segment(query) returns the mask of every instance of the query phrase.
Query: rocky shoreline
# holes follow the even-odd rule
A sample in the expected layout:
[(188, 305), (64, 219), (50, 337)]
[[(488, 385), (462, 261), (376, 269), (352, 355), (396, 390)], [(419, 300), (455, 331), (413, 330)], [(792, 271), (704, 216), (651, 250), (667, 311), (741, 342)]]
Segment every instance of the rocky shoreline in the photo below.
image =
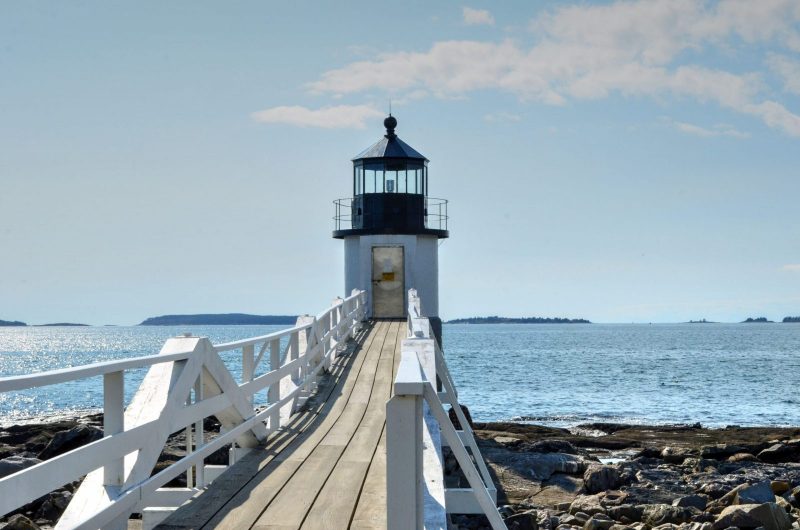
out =
[[(474, 423), (474, 428), (483, 454), (498, 486), (498, 504), (510, 530), (725, 530), (730, 528), (776, 530), (800, 530), (800, 428), (734, 427), (707, 429), (698, 426), (636, 426), (616, 424), (587, 424), (567, 429), (512, 423)], [(101, 437), (102, 414), (93, 414), (77, 418), (0, 428), (0, 478)], [(67, 505), (79, 483), (75, 482), (47, 495), (0, 520), (0, 530), (51, 528)], [(174, 434), (159, 461), (158, 471), (183, 456), (183, 434)], [(468, 485), (452, 455), (445, 455), (446, 483), (454, 487)], [(483, 516), (452, 516), (453, 530), (490, 528)], [(206, 462), (226, 464), (227, 453), (222, 449)], [(220, 426), (210, 419), (205, 427), (212, 437)], [(180, 486), (180, 478), (170, 485)]]
[[(722, 429), (705, 429), (700, 426), (638, 426), (611, 424), (587, 424), (569, 430), (509, 423), (474, 424), (481, 449), (499, 486), (498, 501), (509, 529), (528, 530), (725, 530), (731, 528), (777, 530), (800, 529), (800, 428), (762, 428), (733, 426)], [(454, 516), (452, 527), (460, 530), (490, 528), (482, 516)], [(452, 458), (448, 458), (449, 481), (454, 485), (463, 482)]]

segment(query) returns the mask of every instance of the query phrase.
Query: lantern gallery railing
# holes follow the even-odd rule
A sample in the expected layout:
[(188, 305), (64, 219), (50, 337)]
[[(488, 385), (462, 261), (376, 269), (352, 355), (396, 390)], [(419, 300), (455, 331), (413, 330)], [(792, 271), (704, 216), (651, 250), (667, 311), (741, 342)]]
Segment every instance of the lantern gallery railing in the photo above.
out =
[[(199, 491), (224, 470), (225, 466), (204, 466), (204, 459), (219, 449), (231, 445), (232, 462), (243, 451), (253, 447), (282, 425), (314, 390), (317, 376), (332, 365), (341, 346), (354, 334), (365, 315), (366, 292), (358, 290), (315, 317), (300, 317), (295, 327), (254, 338), (214, 345), (207, 338), (187, 336), (167, 340), (159, 354), (0, 379), (0, 393), (68, 382), (96, 376), (104, 377), (104, 427), (106, 437), (0, 479), (0, 516), (87, 475), (55, 528), (125, 529), (130, 513), (143, 512), (144, 526), (149, 527)], [(185, 431), (186, 456), (157, 473), (151, 474), (171, 433)], [(150, 367), (127, 409), (124, 403), (124, 371), (144, 367)], [(224, 351), (240, 351), (242, 356), (242, 381), (236, 381), (219, 356)], [(218, 436), (207, 440), (202, 421), (213, 414), (223, 426)], [(186, 473), (187, 488), (162, 488), (167, 482)], [(253, 405), (258, 392), (266, 392), (267, 406), (259, 411)], [(269, 362), (269, 370), (258, 369)]]
[[(448, 201), (445, 199), (426, 197), (424, 199), (424, 229), (448, 231)], [(359, 213), (353, 211), (354, 205), (354, 198), (342, 198), (334, 201), (335, 209), (335, 214), (333, 218), (335, 231), (348, 230), (354, 229), (359, 227), (353, 226), (353, 220)]]
[[(442, 352), (432, 334), (429, 319), (420, 316), (420, 300), (412, 288), (408, 297), (408, 339), (403, 341), (401, 360), (394, 383), (394, 394), (387, 404), (386, 422), (387, 446), (387, 512), (388, 530), (435, 528), (446, 528), (446, 513), (484, 513), (494, 530), (507, 529), (496, 507), (497, 492), (474, 437), (473, 432), (458, 401), (457, 394)], [(442, 446), (449, 446), (470, 486), (469, 488), (448, 488), (444, 486)], [(445, 410), (444, 402), (452, 407), (460, 428), (456, 427)], [(440, 384), (441, 392), (436, 391)]]

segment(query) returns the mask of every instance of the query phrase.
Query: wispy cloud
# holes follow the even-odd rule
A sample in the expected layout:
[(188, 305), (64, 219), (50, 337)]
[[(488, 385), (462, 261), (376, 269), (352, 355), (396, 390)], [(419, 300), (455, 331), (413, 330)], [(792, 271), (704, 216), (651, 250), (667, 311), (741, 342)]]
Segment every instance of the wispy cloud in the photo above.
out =
[(782, 269), (789, 272), (800, 273), (800, 263), (796, 264), (789, 264), (783, 265)]
[(781, 77), (784, 84), (784, 90), (791, 93), (800, 95), (800, 62), (783, 55), (773, 53), (769, 55), (767, 63), (771, 70), (776, 73)]
[(491, 123), (504, 123), (519, 122), (523, 118), (518, 114), (506, 112), (495, 112), (484, 115), (484, 121)]
[(491, 13), (487, 10), (476, 9), (468, 7), (463, 7), (463, 20), (466, 25), (493, 25), (495, 21)]
[(319, 109), (311, 109), (301, 106), (279, 106), (252, 113), (253, 119), (259, 122), (285, 124), (302, 127), (335, 128), (365, 128), (367, 119), (383, 116), (382, 112), (369, 105), (341, 105), (324, 107)]
[[(435, 42), (428, 51), (384, 53), (372, 60), (355, 62), (324, 73), (306, 87), (312, 92), (338, 96), (378, 89), (400, 96), (407, 92), (423, 90), (435, 97), (446, 98), (464, 96), (473, 91), (492, 89), (512, 93), (524, 101), (540, 101), (547, 104), (564, 105), (573, 100), (601, 99), (616, 94), (663, 99), (669, 96), (691, 98), (700, 102), (712, 102), (733, 111), (756, 117), (769, 126), (800, 137), (800, 117), (780, 102), (764, 95), (772, 92), (764, 80), (764, 72), (733, 72), (711, 67), (699, 60), (703, 52), (715, 49), (728, 50), (742, 45), (765, 44), (800, 51), (800, 3), (796, 0), (732, 0), (716, 3), (698, 2), (694, 0), (619, 0), (610, 4), (558, 6), (529, 23), (536, 42), (527, 46), (511, 40), (497, 42), (471, 40)], [(772, 59), (773, 69), (785, 66), (779, 59)]]
[(732, 126), (727, 124), (717, 124), (710, 128), (703, 127), (695, 124), (684, 122), (668, 120), (675, 129), (687, 134), (703, 137), (712, 137), (725, 136), (739, 138), (750, 138), (749, 134), (738, 130)]

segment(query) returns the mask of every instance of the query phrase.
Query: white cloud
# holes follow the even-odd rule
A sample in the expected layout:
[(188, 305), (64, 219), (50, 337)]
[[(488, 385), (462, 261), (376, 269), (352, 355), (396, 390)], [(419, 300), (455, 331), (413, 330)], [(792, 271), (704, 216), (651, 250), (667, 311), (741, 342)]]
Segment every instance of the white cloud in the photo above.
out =
[(793, 113), (781, 104), (774, 101), (767, 100), (762, 102), (745, 105), (742, 110), (747, 113), (760, 117), (768, 126), (783, 130), (787, 133), (793, 136), (800, 136), (800, 116)]
[(768, 58), (767, 63), (770, 69), (781, 77), (784, 84), (784, 90), (791, 93), (800, 95), (800, 62), (785, 56), (772, 53)]
[[(712, 3), (689, 0), (619, 0), (610, 4), (557, 7), (536, 18), (530, 25), (536, 41), (528, 46), (509, 40), (498, 42), (469, 40), (435, 42), (428, 51), (384, 53), (373, 60), (360, 61), (323, 73), (319, 79), (306, 86), (310, 91), (338, 96), (378, 89), (403, 97), (405, 93), (422, 91), (439, 98), (462, 97), (473, 91), (492, 89), (513, 93), (522, 100), (563, 106), (571, 100), (606, 98), (614, 93), (640, 97), (688, 97), (701, 102), (712, 102), (734, 111), (757, 117), (769, 126), (800, 137), (800, 117), (778, 101), (768, 100), (762, 95), (769, 91), (762, 72), (735, 72), (712, 68), (699, 59), (709, 49), (729, 50), (743, 44), (762, 43), (791, 48), (800, 42), (797, 26), (800, 21), (800, 2), (796, 0), (730, 0)], [(773, 69), (787, 67), (780, 59), (772, 59)]]
[(264, 123), (277, 123), (305, 127), (334, 128), (365, 128), (367, 119), (383, 116), (383, 113), (368, 105), (340, 105), (325, 107), (318, 109), (311, 109), (301, 106), (279, 106), (252, 113), (253, 120)]
[(463, 7), (463, 19), (465, 24), (470, 25), (493, 25), (495, 22), (494, 18), (488, 10), (475, 9), (468, 7)]
[(703, 127), (698, 125), (685, 122), (674, 121), (670, 121), (671, 125), (678, 130), (687, 134), (703, 137), (712, 137), (725, 136), (739, 138), (747, 138), (751, 135), (738, 130), (731, 126), (726, 124), (717, 124), (710, 128)]
[(791, 272), (800, 273), (800, 263), (798, 264), (786, 264), (781, 268), (785, 271)]
[(484, 115), (484, 121), (491, 123), (505, 123), (518, 122), (522, 120), (521, 115), (507, 112), (495, 112)]

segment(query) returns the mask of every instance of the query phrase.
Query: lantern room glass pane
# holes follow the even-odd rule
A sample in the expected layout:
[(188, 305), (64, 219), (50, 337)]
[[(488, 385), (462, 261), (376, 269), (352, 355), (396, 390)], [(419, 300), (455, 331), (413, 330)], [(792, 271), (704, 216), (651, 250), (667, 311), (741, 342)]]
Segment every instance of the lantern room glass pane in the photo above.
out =
[(415, 160), (393, 159), (373, 159), (354, 162), (354, 194), (359, 195), (370, 193), (402, 193), (427, 195), (427, 168), (424, 162)]

